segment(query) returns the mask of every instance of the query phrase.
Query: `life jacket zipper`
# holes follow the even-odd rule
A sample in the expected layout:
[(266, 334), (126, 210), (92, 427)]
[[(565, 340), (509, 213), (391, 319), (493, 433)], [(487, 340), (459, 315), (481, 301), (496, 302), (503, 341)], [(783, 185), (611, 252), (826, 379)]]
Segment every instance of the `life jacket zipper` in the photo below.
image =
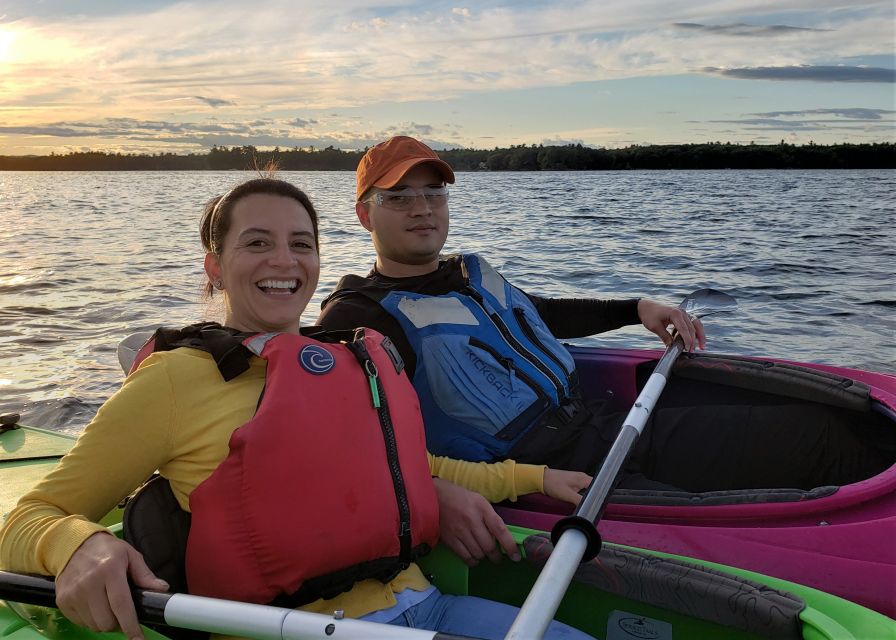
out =
[(511, 377), (516, 377), (535, 394), (535, 400), (526, 408), (494, 435), (498, 440), (510, 441), (514, 439), (550, 409), (551, 401), (548, 395), (540, 385), (528, 374), (517, 367), (512, 358), (504, 357), (490, 345), (475, 338), (470, 337), (468, 343), (471, 347), (479, 349), (489, 354), (502, 366), (507, 369)]
[(524, 310), (520, 308), (514, 308), (514, 313), (520, 326), (524, 333), (537, 347), (543, 351), (545, 355), (553, 361), (562, 371), (566, 372), (568, 385), (572, 387), (572, 382), (571, 378), (572, 372), (568, 371), (565, 365), (555, 353), (546, 347), (544, 343), (540, 340), (531, 326), (526, 319)]
[(368, 378), (373, 405), (377, 413), (383, 435), (387, 460), (393, 484), (399, 515), (399, 524), (398, 535), (400, 546), (399, 560), (405, 564), (412, 562), (411, 547), (411, 520), (409, 500), (401, 471), (394, 428), (389, 410), (386, 396), (376, 365), (370, 357), (364, 343), (363, 330), (359, 330), (354, 341), (348, 344)]
[(524, 347), (512, 334), (506, 325), (497, 313), (489, 313), (484, 304), (481, 294), (467, 284), (466, 292), (486, 314), (494, 324), (510, 347), (542, 373), (554, 387), (560, 405), (564, 404), (567, 400), (563, 385), (559, 378), (536, 356)]
[(535, 380), (524, 371), (517, 367), (511, 358), (504, 357), (490, 345), (476, 338), (470, 337), (467, 343), (471, 346), (486, 352), (490, 355), (502, 366), (514, 375), (518, 377), (529, 387), (540, 397), (545, 397), (545, 393), (541, 387)]

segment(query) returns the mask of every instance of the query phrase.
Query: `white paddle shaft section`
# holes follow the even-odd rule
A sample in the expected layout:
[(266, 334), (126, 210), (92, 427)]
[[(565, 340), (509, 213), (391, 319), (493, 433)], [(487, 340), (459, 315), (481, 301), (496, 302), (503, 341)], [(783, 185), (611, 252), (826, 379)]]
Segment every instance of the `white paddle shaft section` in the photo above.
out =
[(542, 638), (563, 598), (574, 573), (577, 569), (587, 546), (587, 539), (583, 533), (576, 529), (568, 529), (559, 539), (536, 582), (529, 593), (519, 613), (505, 638), (507, 640), (531, 640), (537, 638)]
[[(571, 527), (563, 532), (504, 640), (534, 640), (542, 638), (556, 611), (576, 570), (581, 562), (587, 546), (587, 539), (582, 531)], [(672, 364), (684, 349), (682, 339), (677, 337), (661, 358), (628, 414), (612, 446), (576, 512), (576, 514), (594, 522), (611, 492), (620, 468), (640, 435), (666, 383)]]
[(635, 428), (640, 436), (643, 431), (650, 414), (658, 399), (667, 381), (666, 377), (659, 373), (654, 373), (648, 380), (628, 414), (624, 422), (624, 426), (630, 426)]
[(183, 594), (176, 594), (169, 599), (164, 610), (165, 623), (173, 626), (260, 640), (391, 640), (434, 640), (442, 636), (436, 632), (412, 629), (351, 619), (338, 619), (332, 616), (269, 606), (227, 601)]

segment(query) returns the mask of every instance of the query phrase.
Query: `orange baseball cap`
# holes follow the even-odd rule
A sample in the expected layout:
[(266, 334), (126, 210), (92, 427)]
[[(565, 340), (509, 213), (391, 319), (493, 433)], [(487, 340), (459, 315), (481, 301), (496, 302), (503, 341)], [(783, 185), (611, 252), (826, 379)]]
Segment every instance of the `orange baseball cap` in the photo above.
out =
[(447, 163), (441, 160), (435, 152), (422, 142), (408, 136), (395, 136), (369, 149), (361, 160), (356, 170), (356, 195), (359, 200), (370, 188), (375, 187), (388, 189), (396, 185), (411, 168), (422, 163), (432, 163), (446, 183), (454, 184), (455, 179), (453, 170)]

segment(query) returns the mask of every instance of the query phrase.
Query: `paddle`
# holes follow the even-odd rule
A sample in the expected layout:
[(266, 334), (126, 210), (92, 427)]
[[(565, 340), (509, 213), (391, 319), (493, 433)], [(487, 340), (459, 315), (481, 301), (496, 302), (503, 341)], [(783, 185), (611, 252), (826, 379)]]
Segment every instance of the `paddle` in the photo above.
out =
[[(554, 615), (579, 564), (596, 556), (602, 544), (596, 527), (621, 468), (635, 444), (666, 383), (671, 367), (685, 348), (681, 336), (676, 337), (661, 358), (627, 416), (609, 452), (574, 514), (557, 522), (551, 533), (555, 547), (504, 640), (516, 640), (541, 638)], [(694, 317), (702, 317), (715, 313), (733, 311), (737, 306), (736, 300), (727, 294), (711, 289), (701, 289), (687, 296), (678, 307)]]
[[(181, 594), (163, 593), (133, 589), (133, 598), (140, 622), (264, 640), (332, 640), (337, 639), (404, 640), (473, 640), (466, 637), (344, 618), (337, 614), (332, 616), (276, 607)], [(55, 584), (51, 578), (0, 571), (0, 599), (55, 608)]]

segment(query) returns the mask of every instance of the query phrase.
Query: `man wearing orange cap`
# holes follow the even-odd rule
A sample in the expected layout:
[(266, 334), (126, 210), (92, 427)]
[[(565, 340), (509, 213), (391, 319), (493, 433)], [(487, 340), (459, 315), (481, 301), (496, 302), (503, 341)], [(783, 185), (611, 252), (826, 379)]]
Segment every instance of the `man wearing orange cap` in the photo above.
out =
[[(430, 147), (410, 137), (396, 136), (369, 149), (357, 168), (356, 213), (361, 224), (369, 231), (377, 253), (376, 264), (367, 277), (345, 276), (324, 304), (318, 323), (333, 330), (369, 326), (392, 338), (417, 391), (426, 423), (428, 448), (434, 453), (469, 460), (513, 460), (592, 473), (603, 458), (621, 423), (617, 418), (596, 417), (580, 395), (573, 360), (555, 337), (581, 337), (641, 322), (668, 344), (673, 339), (667, 328), (672, 324), (683, 336), (688, 349), (704, 346), (703, 326), (678, 309), (642, 299), (619, 301), (541, 298), (523, 293), (503, 279), (481, 256), (471, 254), (440, 257), (449, 230), (448, 185), (455, 182), (454, 172)], [(515, 549), (504, 524), (482, 498), (436, 479), (441, 508), (452, 517), (443, 520), (443, 540), (470, 564), (485, 556), (496, 558), (495, 538), (508, 553)]]
[(680, 309), (643, 300), (546, 299), (528, 295), (508, 283), (480, 256), (472, 254), (439, 257), (449, 230), (448, 188), (456, 180), (451, 167), (426, 145), (410, 137), (396, 136), (369, 149), (357, 168), (356, 213), (361, 224), (370, 232), (378, 258), (368, 277), (345, 276), (325, 303), (318, 322), (328, 328), (371, 327), (392, 338), (418, 393), (426, 424), (428, 448), (435, 454), (476, 461), (513, 460), (593, 473), (620, 425), (594, 420), (578, 390), (576, 371), (571, 356), (556, 339), (590, 335), (640, 322), (668, 343), (673, 339), (666, 327), (673, 325), (683, 335), (687, 349), (704, 345), (703, 327)]

